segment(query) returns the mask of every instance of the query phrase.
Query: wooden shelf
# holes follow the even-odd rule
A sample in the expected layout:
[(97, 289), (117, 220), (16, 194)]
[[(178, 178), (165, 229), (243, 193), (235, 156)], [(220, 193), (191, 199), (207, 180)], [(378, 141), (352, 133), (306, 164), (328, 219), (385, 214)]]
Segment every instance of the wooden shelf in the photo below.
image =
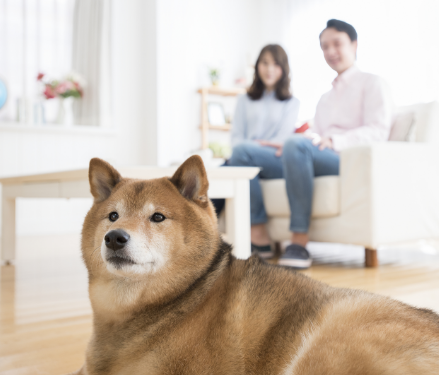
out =
[(218, 86), (212, 86), (210, 87), (204, 87), (197, 90), (198, 93), (203, 93), (211, 95), (230, 96), (235, 96), (246, 93), (246, 89), (244, 88), (225, 88)]
[[(217, 125), (219, 126), (213, 125), (208, 124), (207, 127), (208, 130), (213, 130), (226, 131), (230, 131), (232, 127), (231, 124)], [(200, 125), (199, 129), (203, 129), (203, 127), (204, 126)]]
[(213, 86), (209, 87), (202, 87), (196, 91), (201, 94), (201, 125), (200, 127), (202, 135), (202, 140), (201, 149), (208, 149), (208, 134), (209, 130), (213, 130), (230, 131), (232, 127), (231, 124), (226, 124), (218, 126), (211, 125), (208, 121), (207, 110), (208, 101), (207, 99), (208, 95), (212, 95), (227, 96), (235, 97), (238, 95), (246, 93), (246, 89), (238, 87), (236, 88), (226, 88), (218, 86)]

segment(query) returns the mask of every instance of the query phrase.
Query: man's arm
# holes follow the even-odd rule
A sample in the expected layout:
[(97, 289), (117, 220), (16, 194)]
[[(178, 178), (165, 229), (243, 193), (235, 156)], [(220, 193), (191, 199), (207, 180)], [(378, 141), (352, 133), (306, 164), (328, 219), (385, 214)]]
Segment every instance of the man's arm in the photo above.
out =
[(339, 151), (348, 147), (367, 144), (374, 142), (379, 142), (388, 140), (392, 119), (392, 111), (393, 107), (388, 87), (381, 78), (375, 76), (370, 78), (365, 88), (363, 108), (363, 126), (348, 131), (342, 134), (331, 135), (334, 150)]

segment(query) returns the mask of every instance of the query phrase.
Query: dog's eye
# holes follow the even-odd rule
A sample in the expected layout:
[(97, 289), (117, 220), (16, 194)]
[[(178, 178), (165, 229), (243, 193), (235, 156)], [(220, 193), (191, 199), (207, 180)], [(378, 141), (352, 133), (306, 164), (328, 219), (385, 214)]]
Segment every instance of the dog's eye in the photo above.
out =
[(115, 222), (119, 217), (118, 213), (116, 212), (111, 212), (109, 215), (109, 220), (113, 222)]
[(154, 213), (151, 218), (152, 221), (155, 222), (161, 222), (165, 220), (165, 216), (159, 213)]

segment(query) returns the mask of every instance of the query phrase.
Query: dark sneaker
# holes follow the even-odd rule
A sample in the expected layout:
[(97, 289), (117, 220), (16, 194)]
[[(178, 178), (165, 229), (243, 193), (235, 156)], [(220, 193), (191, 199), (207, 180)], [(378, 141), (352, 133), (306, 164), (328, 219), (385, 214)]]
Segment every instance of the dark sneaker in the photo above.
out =
[(252, 254), (257, 253), (260, 258), (265, 259), (269, 259), (273, 258), (275, 254), (274, 253), (272, 250), (271, 245), (260, 246), (252, 244), (251, 243), (251, 248)]
[(305, 248), (300, 245), (296, 244), (292, 244), (287, 246), (283, 255), (279, 258), (278, 263), (279, 265), (291, 267), (298, 269), (306, 269), (311, 266), (312, 260), (310, 255), (306, 248)]

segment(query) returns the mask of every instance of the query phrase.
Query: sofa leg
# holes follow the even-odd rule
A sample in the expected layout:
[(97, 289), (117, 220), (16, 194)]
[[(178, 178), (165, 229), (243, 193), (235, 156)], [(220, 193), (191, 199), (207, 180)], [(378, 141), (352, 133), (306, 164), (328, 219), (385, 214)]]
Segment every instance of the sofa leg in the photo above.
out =
[(275, 247), (275, 256), (278, 257), (281, 255), (281, 244), (280, 242), (276, 242), (274, 243)]
[(379, 263), (378, 261), (377, 250), (368, 248), (365, 248), (365, 266), (368, 267), (378, 267)]

